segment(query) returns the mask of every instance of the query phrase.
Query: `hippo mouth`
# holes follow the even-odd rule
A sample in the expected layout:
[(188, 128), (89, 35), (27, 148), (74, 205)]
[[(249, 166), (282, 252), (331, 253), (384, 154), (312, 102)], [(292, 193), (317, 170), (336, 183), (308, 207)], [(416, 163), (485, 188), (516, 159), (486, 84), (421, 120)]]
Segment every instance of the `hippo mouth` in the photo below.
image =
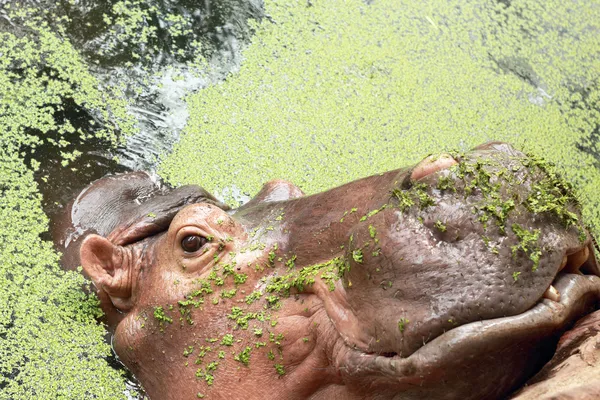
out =
[(387, 352), (371, 353), (362, 351), (354, 346), (347, 346), (346, 351), (340, 352), (338, 359), (345, 375), (349, 377), (368, 376), (378, 384), (389, 385), (391, 381), (396, 388), (422, 386), (432, 380), (444, 380), (450, 370), (463, 369), (470, 360), (480, 360), (484, 357), (495, 357), (492, 353), (510, 352), (522, 344), (540, 343), (547, 339), (556, 339), (577, 319), (595, 309), (600, 298), (600, 269), (594, 253), (592, 241), (588, 241), (585, 246), (565, 254), (554, 279), (550, 285), (530, 309), (520, 314), (464, 324), (446, 331), (424, 344), (409, 356), (402, 356), (393, 350)]

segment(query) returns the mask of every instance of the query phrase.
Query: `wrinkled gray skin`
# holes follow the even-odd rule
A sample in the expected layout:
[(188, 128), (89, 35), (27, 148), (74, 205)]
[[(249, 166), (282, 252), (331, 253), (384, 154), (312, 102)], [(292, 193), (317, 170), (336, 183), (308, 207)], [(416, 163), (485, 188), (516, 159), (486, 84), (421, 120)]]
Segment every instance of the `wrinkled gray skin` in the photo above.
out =
[[(416, 166), (365, 178), (306, 198), (298, 188), (284, 181), (269, 182), (249, 204), (228, 212), (198, 188), (210, 202), (170, 205), (178, 196), (175, 191), (146, 199), (142, 205), (116, 201), (116, 216), (108, 225), (113, 231), (85, 236), (80, 249), (81, 264), (95, 284), (110, 327), (114, 331), (113, 348), (154, 400), (194, 398), (200, 394), (217, 399), (490, 399), (503, 398), (536, 372), (547, 360), (560, 334), (574, 321), (595, 306), (600, 295), (600, 278), (589, 235), (574, 225), (568, 228), (553, 213), (532, 214), (524, 202), (545, 173), (529, 164), (524, 155), (506, 144), (492, 143), (478, 147), (460, 158), (447, 155), (427, 158)], [(460, 167), (482, 165), (502, 202), (514, 199), (514, 207), (502, 225), (488, 212), (489, 222), (482, 224), (492, 197), (479, 186), (467, 187), (477, 173), (460, 177)], [(78, 203), (92, 226), (102, 223), (93, 209), (106, 210), (104, 204), (121, 195), (118, 186), (111, 193), (89, 202), (80, 196)], [(523, 244), (514, 225), (539, 234), (535, 241)], [(289, 291), (280, 289), (284, 277), (296, 278)], [(531, 251), (540, 250), (539, 265), (535, 269)], [(560, 294), (560, 298), (546, 295), (551, 284)], [(565, 207), (573, 216), (578, 213), (575, 203)], [(162, 222), (156, 225), (147, 214), (157, 214)], [(88, 192), (104, 185), (103, 179), (91, 185)], [(406, 194), (414, 204), (404, 207), (402, 201)], [(224, 339), (228, 333), (234, 336), (230, 347)], [(309, 277), (298, 285), (298, 276)]]

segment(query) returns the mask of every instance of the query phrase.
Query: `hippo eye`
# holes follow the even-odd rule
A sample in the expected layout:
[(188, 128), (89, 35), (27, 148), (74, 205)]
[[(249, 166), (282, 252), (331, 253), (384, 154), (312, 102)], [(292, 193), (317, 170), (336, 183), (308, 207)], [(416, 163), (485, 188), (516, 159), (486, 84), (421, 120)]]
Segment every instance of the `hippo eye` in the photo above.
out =
[(207, 239), (201, 236), (195, 235), (191, 235), (183, 238), (181, 242), (181, 247), (185, 252), (192, 253), (198, 251), (203, 245), (207, 243)]

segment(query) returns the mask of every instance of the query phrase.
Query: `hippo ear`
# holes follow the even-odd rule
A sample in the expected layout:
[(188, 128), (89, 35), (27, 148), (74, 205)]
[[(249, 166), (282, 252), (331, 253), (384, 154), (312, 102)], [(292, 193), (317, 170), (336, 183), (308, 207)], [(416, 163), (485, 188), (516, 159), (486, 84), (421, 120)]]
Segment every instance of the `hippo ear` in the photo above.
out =
[(104, 291), (109, 297), (114, 306), (123, 311), (128, 311), (131, 307), (131, 299), (132, 287), (131, 276), (129, 269), (131, 266), (125, 261), (122, 247), (116, 246), (107, 239), (103, 237), (91, 234), (83, 242), (80, 249), (80, 257), (82, 266), (85, 271), (90, 277), (99, 291)]

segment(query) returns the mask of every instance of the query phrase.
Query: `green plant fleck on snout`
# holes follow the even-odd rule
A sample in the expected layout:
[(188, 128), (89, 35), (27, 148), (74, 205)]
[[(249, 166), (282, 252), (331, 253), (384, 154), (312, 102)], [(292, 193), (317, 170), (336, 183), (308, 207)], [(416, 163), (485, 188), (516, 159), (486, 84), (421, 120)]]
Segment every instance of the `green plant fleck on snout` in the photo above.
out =
[(437, 189), (442, 191), (452, 189), (450, 190), (456, 191), (456, 189), (454, 185), (454, 182), (452, 178), (448, 176), (440, 176), (436, 185)]
[(511, 228), (519, 240), (519, 244), (512, 246), (511, 249), (514, 257), (519, 250), (520, 250), (529, 255), (529, 257), (533, 262), (532, 271), (536, 271), (539, 266), (539, 262), (541, 254), (541, 250), (537, 244), (540, 234), (540, 230), (537, 229), (532, 231), (523, 228), (519, 225), (515, 223)]
[(170, 324), (173, 322), (172, 318), (168, 317), (165, 313), (163, 307), (159, 306), (155, 307), (154, 306), (154, 310), (153, 315), (156, 320), (159, 321), (160, 326), (163, 327), (163, 324), (166, 323)]
[(355, 262), (359, 263), (363, 263), (363, 253), (361, 249), (357, 249), (352, 252), (352, 257)]
[(441, 232), (446, 232), (447, 229), (445, 224), (442, 221), (438, 220), (437, 220), (434, 225), (434, 227), (438, 229)]
[(194, 346), (190, 345), (184, 350), (183, 355), (185, 357), (187, 357), (192, 354), (194, 350)]
[(407, 324), (409, 323), (409, 320), (407, 318), (403, 317), (398, 322), (398, 328), (401, 333), (403, 333)]
[(516, 272), (513, 272), (512, 276), (514, 281), (516, 282), (518, 279), (519, 275), (521, 275), (521, 272), (520, 272), (514, 271)]
[(377, 232), (376, 228), (372, 225), (369, 225), (369, 233), (370, 237), (374, 239), (376, 236)]
[(275, 364), (274, 366), (277, 373), (281, 376), (285, 375), (285, 373), (286, 373), (283, 365), (279, 364)]
[(406, 211), (406, 210), (414, 205), (414, 202), (408, 192), (397, 188), (395, 188), (392, 192), (393, 196), (398, 200), (398, 207), (399, 207), (401, 211)]
[(234, 341), (233, 335), (231, 334), (225, 334), (222, 339), (221, 344), (222, 345), (228, 346), (232, 346)]
[(214, 382), (214, 375), (212, 374), (217, 368), (219, 364), (220, 363), (216, 361), (212, 361), (207, 365), (205, 369), (200, 368), (195, 372), (196, 377), (200, 378), (204, 378), (208, 386), (212, 386)]
[(250, 355), (252, 351), (252, 347), (247, 346), (243, 351), (238, 354), (234, 356), (234, 360), (242, 363), (243, 365), (248, 366), (249, 364), (250, 359)]

